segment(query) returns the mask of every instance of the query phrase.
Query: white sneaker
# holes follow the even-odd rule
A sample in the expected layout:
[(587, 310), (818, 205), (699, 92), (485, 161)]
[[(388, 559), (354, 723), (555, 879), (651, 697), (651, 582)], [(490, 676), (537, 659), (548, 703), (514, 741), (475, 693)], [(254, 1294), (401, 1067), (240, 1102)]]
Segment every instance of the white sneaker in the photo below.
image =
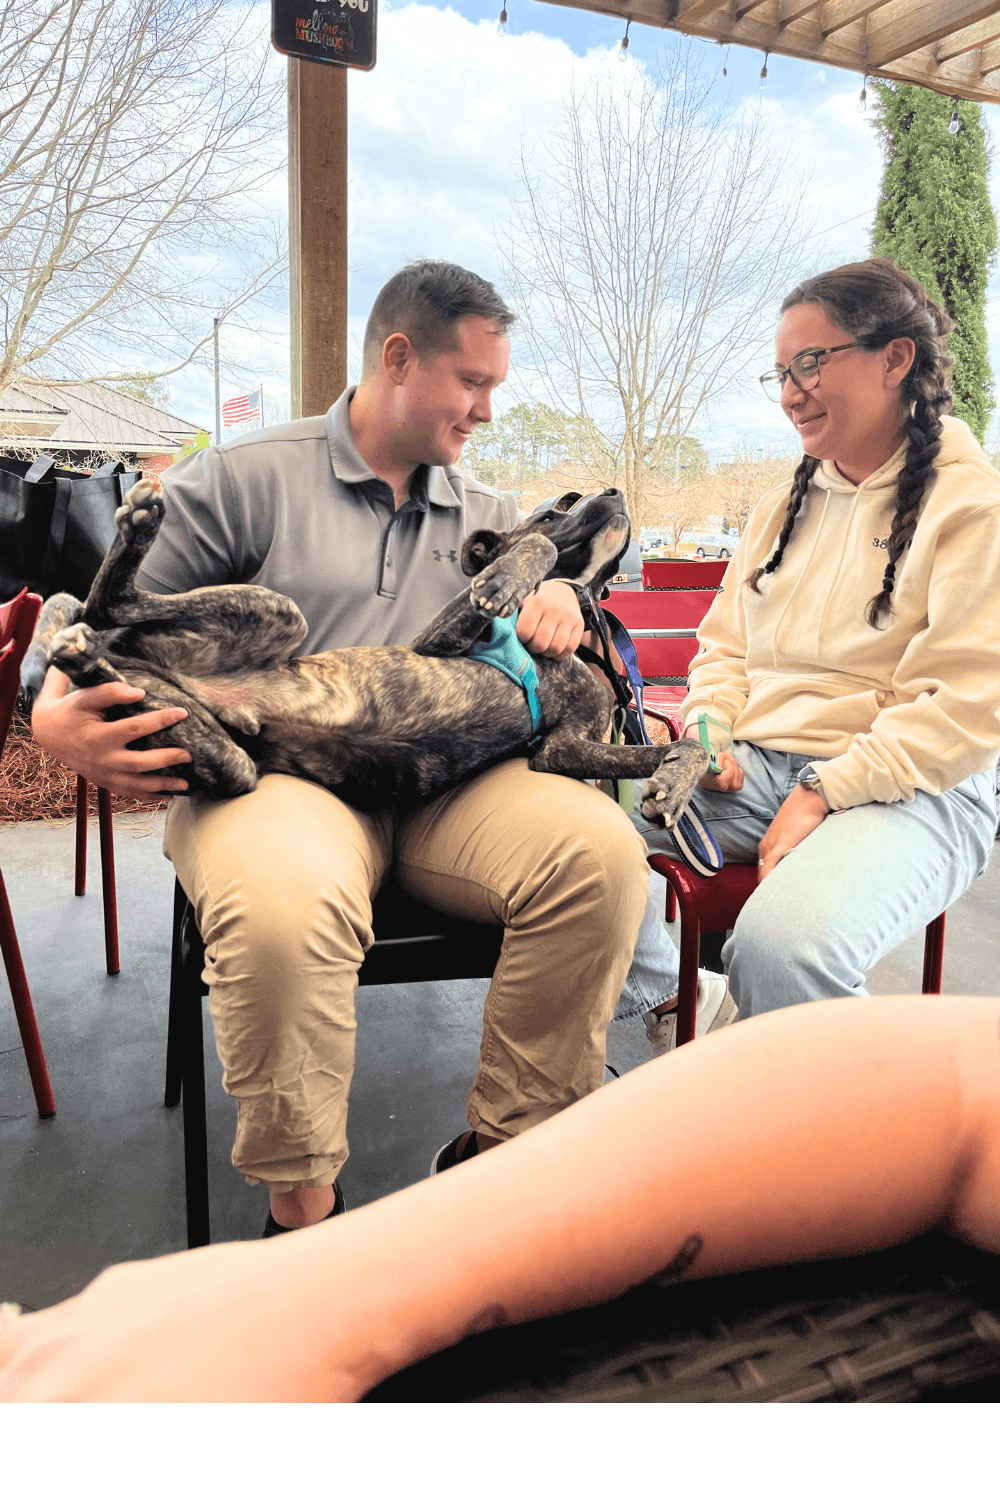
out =
[[(699, 969), (698, 989), (696, 1007), (696, 1037), (699, 1038), (733, 1023), (738, 1019), (738, 1008), (729, 991), (726, 977), (709, 970)], [(677, 1011), (675, 1006), (672, 1010), (659, 1014), (652, 1012), (646, 1013), (643, 1018), (648, 1039), (656, 1056), (672, 1051), (676, 1046)]]

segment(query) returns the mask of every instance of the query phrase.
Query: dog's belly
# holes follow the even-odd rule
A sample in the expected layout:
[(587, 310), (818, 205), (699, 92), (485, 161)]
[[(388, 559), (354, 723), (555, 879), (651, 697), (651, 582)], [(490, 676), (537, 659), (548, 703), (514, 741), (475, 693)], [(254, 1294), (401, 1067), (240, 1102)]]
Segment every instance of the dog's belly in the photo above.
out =
[(349, 648), (299, 660), (275, 671), (199, 682), (221, 721), (257, 735), (252, 752), (261, 772), (297, 774), (319, 782), (360, 807), (429, 796), (459, 782), (516, 750), (532, 733), (525, 693), (495, 668), (463, 658), (424, 658), (405, 647)]

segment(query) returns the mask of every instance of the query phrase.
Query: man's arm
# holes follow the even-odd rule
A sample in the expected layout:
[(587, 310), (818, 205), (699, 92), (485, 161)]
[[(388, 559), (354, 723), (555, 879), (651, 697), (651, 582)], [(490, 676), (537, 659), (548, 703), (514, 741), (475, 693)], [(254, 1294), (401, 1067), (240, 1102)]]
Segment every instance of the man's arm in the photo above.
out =
[[(99, 786), (120, 795), (148, 801), (169, 792), (186, 791), (188, 783), (168, 774), (170, 767), (190, 761), (190, 755), (182, 749), (169, 747), (140, 751), (128, 748), (133, 741), (177, 723), (187, 715), (183, 709), (160, 710), (109, 723), (104, 716), (112, 705), (136, 702), (144, 696), (142, 690), (115, 683), (69, 693), (69, 678), (50, 667), (33, 709), (32, 726), (37, 743), (49, 754)], [(235, 513), (221, 451), (208, 448), (181, 461), (163, 477), (169, 503), (161, 530), (137, 577), (138, 587), (159, 593), (176, 593), (195, 587), (233, 580), (238, 566)]]

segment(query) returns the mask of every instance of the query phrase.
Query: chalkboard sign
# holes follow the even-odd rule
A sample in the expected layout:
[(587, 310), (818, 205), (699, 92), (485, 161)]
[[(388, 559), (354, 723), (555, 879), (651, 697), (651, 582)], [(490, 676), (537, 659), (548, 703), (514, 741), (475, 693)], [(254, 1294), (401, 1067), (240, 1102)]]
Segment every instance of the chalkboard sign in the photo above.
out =
[(291, 56), (348, 67), (370, 70), (375, 64), (376, 36), (376, 0), (332, 0), (328, 3), (315, 4), (308, 0), (272, 0), (272, 43), (277, 50)]

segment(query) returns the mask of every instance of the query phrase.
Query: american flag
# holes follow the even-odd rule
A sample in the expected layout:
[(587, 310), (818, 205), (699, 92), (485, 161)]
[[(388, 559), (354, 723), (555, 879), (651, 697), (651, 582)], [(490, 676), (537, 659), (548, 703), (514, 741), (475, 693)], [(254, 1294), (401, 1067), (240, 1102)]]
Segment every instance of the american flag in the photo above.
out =
[(231, 426), (254, 420), (262, 420), (261, 397), (259, 390), (249, 394), (233, 398), (225, 402), (222, 406), (222, 418), (225, 426)]

